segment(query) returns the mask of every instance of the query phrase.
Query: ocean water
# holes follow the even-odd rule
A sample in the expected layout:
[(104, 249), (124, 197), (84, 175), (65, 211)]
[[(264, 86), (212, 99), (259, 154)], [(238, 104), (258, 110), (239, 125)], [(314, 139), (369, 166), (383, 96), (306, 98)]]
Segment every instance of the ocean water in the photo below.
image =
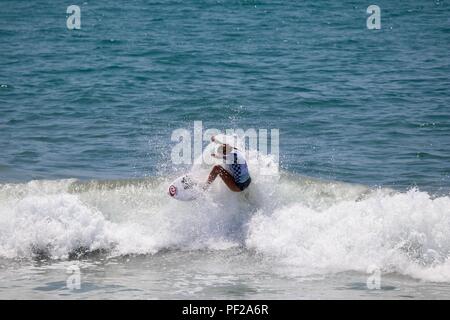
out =
[[(448, 1), (376, 1), (381, 10), (381, 30), (366, 29), (369, 1), (176, 1), (78, 2), (81, 10), (81, 30), (67, 29), (67, 4), (44, 1), (23, 2), (2, 0), (0, 4), (0, 298), (91, 299), (101, 298), (172, 299), (329, 299), (333, 298), (378, 299), (450, 299), (450, 5)], [(193, 131), (194, 121), (202, 121), (204, 129), (279, 129), (280, 174), (262, 175), (260, 169), (272, 159), (254, 150), (250, 155), (253, 184), (243, 194), (232, 194), (218, 181), (204, 198), (188, 203), (171, 200), (165, 192), (171, 180), (190, 169), (206, 176), (208, 168), (179, 166), (171, 162), (172, 132), (180, 127)], [(80, 289), (72, 289), (66, 281), (78, 275), (79, 269)]]

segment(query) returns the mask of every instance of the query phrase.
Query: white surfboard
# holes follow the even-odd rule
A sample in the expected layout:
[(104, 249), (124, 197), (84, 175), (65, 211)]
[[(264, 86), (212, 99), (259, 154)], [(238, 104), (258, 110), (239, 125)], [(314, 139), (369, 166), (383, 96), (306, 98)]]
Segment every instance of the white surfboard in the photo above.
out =
[(198, 182), (189, 175), (186, 174), (174, 180), (170, 185), (168, 189), (168, 195), (177, 200), (184, 201), (191, 201), (199, 197), (202, 193), (202, 189)]

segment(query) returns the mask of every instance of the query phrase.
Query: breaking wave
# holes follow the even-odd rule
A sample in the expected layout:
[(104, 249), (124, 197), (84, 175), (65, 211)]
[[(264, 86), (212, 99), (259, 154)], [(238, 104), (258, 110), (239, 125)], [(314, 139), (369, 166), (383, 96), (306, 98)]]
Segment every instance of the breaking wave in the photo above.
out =
[[(41, 257), (52, 259), (68, 259), (98, 252), (111, 256), (134, 254), (153, 254), (162, 250), (194, 250), (198, 249), (219, 250), (240, 246), (255, 251), (279, 263), (291, 265), (302, 274), (339, 272), (352, 270), (366, 272), (368, 267), (375, 265), (385, 272), (394, 272), (430, 281), (450, 281), (450, 196), (436, 197), (415, 189), (403, 192), (380, 188), (374, 189), (359, 185), (317, 180), (287, 173), (273, 174), (262, 173), (261, 168), (271, 168), (271, 160), (253, 153), (250, 167), (253, 183), (245, 192), (237, 194), (227, 191), (225, 186), (217, 180), (206, 196), (191, 202), (181, 202), (171, 199), (167, 194), (167, 187), (174, 176), (125, 181), (79, 181), (74, 179), (53, 181), (31, 181), (25, 184), (0, 184), (0, 257), (14, 259)], [(194, 166), (198, 178), (205, 177), (207, 169)]]

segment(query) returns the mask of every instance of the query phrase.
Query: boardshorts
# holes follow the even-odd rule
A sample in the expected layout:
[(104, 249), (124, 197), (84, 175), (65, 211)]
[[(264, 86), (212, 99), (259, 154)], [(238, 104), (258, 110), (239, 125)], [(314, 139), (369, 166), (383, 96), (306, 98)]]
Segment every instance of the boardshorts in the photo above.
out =
[(241, 183), (236, 182), (236, 184), (241, 191), (245, 190), (250, 184), (251, 182), (251, 178), (249, 177), (245, 182)]

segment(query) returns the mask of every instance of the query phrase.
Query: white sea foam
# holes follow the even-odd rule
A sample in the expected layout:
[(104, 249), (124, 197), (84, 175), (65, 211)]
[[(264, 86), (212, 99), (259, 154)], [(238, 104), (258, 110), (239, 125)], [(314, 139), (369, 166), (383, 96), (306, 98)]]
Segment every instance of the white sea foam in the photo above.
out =
[[(260, 175), (257, 167), (270, 162), (265, 156), (256, 161), (257, 153), (251, 153), (252, 163), (250, 169), (253, 181), (249, 189), (242, 193), (232, 193), (218, 180), (207, 194), (194, 202), (181, 202), (171, 199), (165, 192), (171, 178), (139, 181), (81, 182), (75, 180), (37, 181), (21, 184), (0, 184), (0, 256), (4, 258), (29, 258), (42, 255), (56, 259), (67, 259), (71, 254), (103, 250), (109, 255), (140, 254), (152, 254), (164, 249), (192, 250), (197, 249), (221, 250), (236, 246), (244, 246), (280, 263), (294, 267), (298, 272), (305, 275), (353, 270), (365, 272), (369, 266), (375, 265), (386, 272), (394, 272), (430, 281), (450, 281), (450, 196), (432, 198), (428, 193), (414, 190), (403, 193), (385, 189), (372, 190), (364, 186), (322, 181), (286, 174), (281, 175)], [(207, 167), (193, 167), (199, 179), (206, 178)]]

